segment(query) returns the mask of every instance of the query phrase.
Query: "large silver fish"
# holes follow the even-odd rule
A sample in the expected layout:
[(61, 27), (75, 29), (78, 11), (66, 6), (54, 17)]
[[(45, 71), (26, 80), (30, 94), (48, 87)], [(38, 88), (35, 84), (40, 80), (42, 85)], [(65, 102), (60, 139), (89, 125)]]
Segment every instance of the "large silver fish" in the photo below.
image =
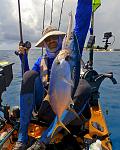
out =
[[(80, 69), (80, 57), (78, 58), (79, 52), (78, 48), (77, 51), (72, 47), (73, 48), (71, 51), (69, 47), (68, 47), (71, 35), (72, 25), (72, 14), (71, 14), (68, 28), (67, 33), (67, 34), (64, 40), (62, 49), (57, 56), (54, 61), (52, 65), (50, 78), (50, 82), (48, 94), (49, 98), (46, 99), (48, 99), (51, 106), (57, 117), (58, 121), (53, 131), (51, 136), (53, 136), (54, 133), (57, 128), (61, 126), (62, 127), (68, 131), (70, 134), (70, 132), (61, 121), (60, 119), (63, 113), (66, 109), (71, 110), (70, 106), (75, 104), (74, 103), (71, 97), (72, 86), (73, 88), (75, 84), (75, 79), (71, 79), (74, 78), (75, 78), (75, 74), (77, 73), (77, 75), (79, 79)], [(77, 72), (74, 71), (75, 66), (79, 67), (79, 69), (77, 69)], [(75, 73), (73, 76), (72, 73), (73, 72)], [(78, 59), (79, 59), (79, 64), (76, 63), (78, 63)], [(75, 113), (74, 110), (73, 112)]]
[(52, 70), (51, 69), (51, 74), (49, 90), (49, 96), (50, 104), (52, 108), (56, 115), (57, 115), (58, 121), (54, 130), (52, 134), (53, 135), (56, 129), (60, 126), (61, 126), (67, 130), (69, 132), (70, 132), (64, 125), (60, 120), (61, 117), (64, 111), (65, 110), (69, 108), (70, 104), (74, 104), (71, 97), (71, 87), (73, 84), (71, 78), (71, 72), (70, 65), (68, 61), (69, 60), (66, 60), (68, 56), (63, 56), (66, 55), (62, 50), (63, 53), (59, 55), (60, 57), (60, 59), (56, 59), (53, 63)]

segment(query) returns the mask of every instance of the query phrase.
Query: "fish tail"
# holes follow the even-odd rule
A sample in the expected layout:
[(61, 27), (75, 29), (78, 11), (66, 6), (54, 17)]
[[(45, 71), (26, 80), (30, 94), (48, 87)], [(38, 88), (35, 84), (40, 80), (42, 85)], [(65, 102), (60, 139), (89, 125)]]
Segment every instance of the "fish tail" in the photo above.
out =
[(71, 134), (70, 132), (61, 121), (58, 121), (51, 135), (51, 139), (52, 138), (57, 128), (60, 127), (64, 128), (67, 132)]

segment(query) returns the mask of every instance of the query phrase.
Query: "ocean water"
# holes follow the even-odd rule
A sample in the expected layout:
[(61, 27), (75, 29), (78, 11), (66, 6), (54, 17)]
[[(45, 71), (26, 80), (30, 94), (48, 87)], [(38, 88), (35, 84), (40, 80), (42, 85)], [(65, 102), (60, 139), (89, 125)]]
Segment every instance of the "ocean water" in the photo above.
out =
[[(117, 84), (115, 85), (113, 85), (110, 79), (105, 79), (101, 85), (100, 90), (100, 101), (102, 108), (106, 121), (108, 127), (111, 134), (111, 137), (110, 135), (113, 145), (113, 150), (119, 150), (120, 148), (120, 118), (119, 120), (120, 112), (120, 52), (95, 52), (94, 55), (94, 68), (98, 73), (102, 73), (113, 72), (114, 74), (115, 79), (117, 80)], [(4, 60), (15, 63), (13, 66), (13, 76), (14, 76), (10, 86), (8, 87), (6, 92), (4, 92), (2, 97), (3, 99), (3, 103), (6, 104), (6, 103), (10, 105), (11, 106), (19, 105), (19, 96), (21, 80), (21, 68), (20, 64), (19, 57), (14, 54), (14, 51), (10, 50), (0, 50), (0, 60)], [(40, 54), (40, 51), (38, 50), (31, 50), (29, 54), (29, 60), (30, 68), (32, 68), (32, 66), (37, 59)], [(83, 57), (83, 58), (85, 62), (88, 60), (88, 56), (89, 56), (88, 52), (84, 52)], [(108, 109), (108, 116), (106, 113), (106, 109)]]

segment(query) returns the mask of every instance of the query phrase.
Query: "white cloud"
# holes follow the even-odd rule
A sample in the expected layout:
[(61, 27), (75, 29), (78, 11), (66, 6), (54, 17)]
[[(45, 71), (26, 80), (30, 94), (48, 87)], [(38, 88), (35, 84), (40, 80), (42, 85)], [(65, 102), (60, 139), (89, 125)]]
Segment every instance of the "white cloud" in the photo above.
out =
[(114, 39), (116, 39), (114, 45), (113, 44), (112, 48), (120, 48), (120, 14), (119, 16), (120, 12), (119, 5), (120, 7), (120, 1), (118, 0), (102, 0), (102, 4), (98, 10), (96, 11), (95, 16), (95, 33), (97, 38), (96, 39), (98, 44), (102, 44), (102, 39), (104, 31), (105, 32), (113, 32), (113, 34), (116, 38)]
[[(120, 41), (119, 43), (120, 35), (120, 14), (119, 10), (120, 2), (119, 0), (108, 0), (102, 0), (102, 4), (100, 8), (96, 11), (95, 16), (95, 27), (96, 43), (102, 45), (102, 41), (103, 33), (107, 31), (111, 31), (116, 37), (116, 41), (114, 47), (119, 48), (120, 46)], [(1, 0), (0, 11), (0, 49), (9, 48), (16, 48), (18, 44), (19, 40), (19, 34), (18, 13), (18, 9), (17, 0)], [(22, 25), (23, 29), (23, 36), (25, 41), (29, 40), (33, 43), (39, 39), (41, 35), (43, 18), (43, 8), (44, 0), (20, 0), (21, 4)], [(74, 14), (75, 11), (77, 0), (65, 0), (64, 4), (62, 20), (61, 21), (61, 30), (66, 31), (68, 19), (68, 12), (72, 10)], [(58, 26), (60, 11), (62, 0), (55, 0), (54, 2), (53, 21), (54, 26)], [(47, 0), (46, 9), (46, 14), (45, 25), (48, 25), (50, 22), (51, 0)]]

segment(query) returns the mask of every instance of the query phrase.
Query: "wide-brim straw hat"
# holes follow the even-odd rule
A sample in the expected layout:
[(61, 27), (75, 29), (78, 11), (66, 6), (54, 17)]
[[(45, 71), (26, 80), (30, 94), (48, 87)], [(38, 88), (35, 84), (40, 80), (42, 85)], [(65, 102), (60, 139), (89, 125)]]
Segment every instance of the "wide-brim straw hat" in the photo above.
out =
[(49, 37), (52, 36), (62, 36), (64, 39), (64, 37), (66, 33), (64, 32), (58, 31), (56, 27), (50, 26), (49, 26), (43, 30), (41, 39), (37, 42), (35, 46), (38, 47), (44, 47), (45, 45), (44, 44), (44, 40)]

